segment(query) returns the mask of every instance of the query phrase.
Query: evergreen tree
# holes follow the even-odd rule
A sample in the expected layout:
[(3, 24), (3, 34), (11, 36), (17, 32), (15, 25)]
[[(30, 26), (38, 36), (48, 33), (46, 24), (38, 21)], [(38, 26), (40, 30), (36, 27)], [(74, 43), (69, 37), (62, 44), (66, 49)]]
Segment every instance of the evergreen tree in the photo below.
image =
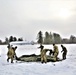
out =
[(50, 44), (51, 42), (50, 34), (47, 32), (45, 32), (44, 43), (45, 44)]
[(54, 43), (61, 43), (61, 38), (59, 34), (55, 33), (53, 33), (54, 41)]
[(13, 37), (13, 41), (17, 41), (17, 38), (15, 37)]
[(6, 36), (5, 41), (8, 45), (9, 41), (9, 40)]
[(10, 36), (9, 38), (9, 42), (12, 42), (13, 40), (13, 36)]
[(38, 38), (37, 42), (40, 44), (44, 43), (43, 42), (43, 35), (41, 31), (40, 30), (37, 36), (37, 40)]
[(18, 38), (18, 41), (23, 41), (23, 38)]
[(76, 43), (76, 37), (73, 35), (71, 35), (70, 38), (70, 43)]
[(50, 33), (50, 43), (53, 44), (53, 36), (51, 32)]

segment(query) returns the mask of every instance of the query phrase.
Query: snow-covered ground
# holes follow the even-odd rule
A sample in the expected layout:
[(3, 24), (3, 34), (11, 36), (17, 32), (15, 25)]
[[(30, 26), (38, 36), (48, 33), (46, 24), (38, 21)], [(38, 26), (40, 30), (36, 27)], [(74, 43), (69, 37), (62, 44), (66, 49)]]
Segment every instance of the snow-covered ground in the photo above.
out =
[[(5, 60), (7, 59), (7, 55), (6, 55), (8, 50), (6, 45), (0, 45), (0, 75), (76, 75), (76, 44), (64, 44), (64, 47), (65, 45), (68, 51), (67, 58), (68, 59), (58, 62), (49, 62), (45, 64), (43, 64), (40, 62), (18, 62), (16, 63), (15, 59), (13, 64), (12, 65), (9, 61), (9, 63)], [(23, 45), (19, 46), (18, 44), (17, 48), (18, 47), (16, 51), (18, 57), (25, 54), (32, 54), (36, 53), (34, 54), (39, 54), (40, 50), (41, 49), (36, 48), (40, 45)], [(62, 50), (60, 45), (56, 45), (59, 47), (59, 58), (62, 58), (61, 54), (61, 50)], [(48, 48), (51, 49), (49, 48), (53, 49), (53, 46), (51, 45), (44, 45), (45, 48)]]

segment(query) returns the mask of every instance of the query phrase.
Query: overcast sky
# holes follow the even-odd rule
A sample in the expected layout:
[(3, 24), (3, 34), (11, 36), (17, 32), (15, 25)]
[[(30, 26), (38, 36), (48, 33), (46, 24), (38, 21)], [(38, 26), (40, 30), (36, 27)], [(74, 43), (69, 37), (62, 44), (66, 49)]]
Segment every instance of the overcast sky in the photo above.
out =
[(62, 38), (63, 37), (70, 37), (70, 35), (76, 35), (76, 0), (0, 0), (0, 38), (3, 38), (8, 37), (12, 35), (13, 36), (26, 38), (24, 39), (29, 40), (36, 40), (37, 34), (40, 30), (44, 33), (47, 31), (50, 32), (54, 33), (55, 32), (60, 34)]

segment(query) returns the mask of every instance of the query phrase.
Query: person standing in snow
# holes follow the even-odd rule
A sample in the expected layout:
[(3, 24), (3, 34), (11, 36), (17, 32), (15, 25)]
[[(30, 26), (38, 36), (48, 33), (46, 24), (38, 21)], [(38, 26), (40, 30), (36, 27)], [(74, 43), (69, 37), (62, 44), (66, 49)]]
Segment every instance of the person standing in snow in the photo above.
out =
[(53, 57), (57, 59), (57, 57), (59, 53), (58, 46), (57, 47), (54, 43), (53, 46), (53, 50), (54, 48), (53, 53)]
[(61, 52), (63, 52), (62, 57), (64, 61), (66, 59), (67, 51), (66, 47), (65, 47), (62, 45), (61, 44), (62, 50)]
[(11, 63), (13, 63), (13, 59), (17, 57), (15, 51), (17, 49), (17, 45), (15, 48), (9, 45), (8, 47), (7, 45), (8, 50), (7, 55), (8, 58), (7, 59), (8, 63), (10, 58), (11, 59)]

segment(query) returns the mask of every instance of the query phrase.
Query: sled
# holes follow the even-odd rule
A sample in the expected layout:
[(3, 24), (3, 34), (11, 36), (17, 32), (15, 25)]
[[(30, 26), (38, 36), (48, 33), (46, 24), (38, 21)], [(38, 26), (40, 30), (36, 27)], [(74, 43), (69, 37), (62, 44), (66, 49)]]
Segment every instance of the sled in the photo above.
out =
[[(41, 56), (39, 55), (32, 54), (30, 55), (23, 55), (19, 57), (16, 58), (17, 62), (18, 61), (31, 62), (40, 62), (41, 60)], [(53, 62), (62, 61), (62, 59), (58, 58), (57, 59), (49, 55), (47, 55), (47, 62)]]

